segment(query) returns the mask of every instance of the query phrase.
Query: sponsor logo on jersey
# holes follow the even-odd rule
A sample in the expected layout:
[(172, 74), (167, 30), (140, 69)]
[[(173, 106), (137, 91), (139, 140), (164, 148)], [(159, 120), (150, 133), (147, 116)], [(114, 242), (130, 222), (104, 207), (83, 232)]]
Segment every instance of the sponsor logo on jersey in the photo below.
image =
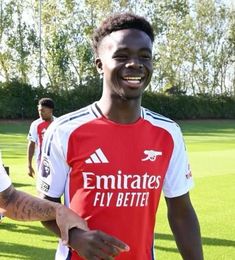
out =
[(92, 154), (90, 156), (85, 162), (86, 164), (90, 164), (95, 163), (93, 164), (105, 163), (109, 163), (108, 159), (106, 157), (101, 149), (102, 148), (97, 148), (99, 149), (95, 149), (97, 150)]
[(116, 174), (108, 174), (98, 175), (93, 172), (82, 172), (83, 178), (83, 188), (87, 190), (96, 190), (94, 197), (93, 206), (107, 207), (113, 205), (117, 207), (144, 207), (148, 206), (148, 202), (150, 191), (155, 189), (159, 189), (161, 182), (161, 175), (151, 175), (147, 173), (141, 174), (128, 174), (124, 173), (119, 169)]
[(117, 170), (117, 174), (112, 174), (98, 175), (92, 172), (82, 172), (83, 176), (84, 184), (84, 188), (87, 189), (99, 189), (103, 190), (118, 189), (158, 189), (160, 185), (160, 181), (161, 177), (160, 175), (149, 175), (148, 173), (142, 174), (123, 174), (121, 170)]
[(42, 167), (41, 165), (42, 169), (42, 176), (46, 178), (50, 175), (50, 167), (49, 162), (47, 158), (43, 158), (42, 163)]
[(147, 160), (151, 161), (155, 161), (157, 158), (157, 157), (162, 155), (162, 152), (161, 151), (149, 150), (145, 150), (144, 152), (145, 156), (146, 157), (141, 160), (144, 161), (149, 161)]

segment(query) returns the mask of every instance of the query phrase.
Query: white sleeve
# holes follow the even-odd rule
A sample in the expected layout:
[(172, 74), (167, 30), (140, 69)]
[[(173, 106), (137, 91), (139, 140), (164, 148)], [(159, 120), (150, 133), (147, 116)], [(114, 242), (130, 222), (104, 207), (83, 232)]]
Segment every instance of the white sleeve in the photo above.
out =
[(29, 132), (27, 138), (29, 141), (32, 141), (36, 143), (38, 142), (37, 127), (37, 125), (35, 121), (30, 125), (30, 127)]
[(0, 192), (1, 192), (5, 190), (9, 187), (10, 187), (11, 183), (11, 181), (6, 172), (5, 169), (1, 163), (0, 164)]
[(189, 164), (187, 155), (183, 138), (180, 128), (177, 125), (175, 129), (176, 130), (173, 136), (174, 140), (174, 147), (173, 152), (168, 168), (163, 185), (163, 192), (165, 197), (170, 198), (177, 197), (182, 195), (188, 192), (193, 186), (194, 185)]
[(60, 131), (56, 123), (52, 126), (48, 128), (44, 136), (43, 142), (42, 153), (42, 158), (39, 170), (37, 181), (37, 189), (41, 192), (50, 197), (57, 198), (61, 197), (63, 195), (67, 179), (68, 171), (69, 173), (70, 168), (67, 163), (65, 154), (64, 147), (62, 147), (61, 140), (62, 136), (60, 135)]

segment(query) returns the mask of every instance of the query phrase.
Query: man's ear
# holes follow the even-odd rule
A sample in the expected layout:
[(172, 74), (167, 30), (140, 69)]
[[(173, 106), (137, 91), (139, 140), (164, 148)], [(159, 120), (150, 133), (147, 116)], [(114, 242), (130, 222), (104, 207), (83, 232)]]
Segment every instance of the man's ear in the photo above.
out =
[(99, 74), (103, 74), (103, 68), (101, 59), (100, 59), (98, 56), (95, 60), (96, 67)]

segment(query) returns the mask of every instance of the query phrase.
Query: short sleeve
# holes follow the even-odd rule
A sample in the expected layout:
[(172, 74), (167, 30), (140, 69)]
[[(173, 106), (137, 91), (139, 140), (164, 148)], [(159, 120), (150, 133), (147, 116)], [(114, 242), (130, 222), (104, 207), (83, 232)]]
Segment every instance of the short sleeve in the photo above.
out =
[(38, 142), (37, 127), (35, 120), (30, 126), (29, 132), (27, 138), (29, 141), (32, 141), (36, 143)]
[(6, 172), (5, 169), (1, 163), (0, 166), (0, 192), (4, 191), (5, 190), (9, 187), (10, 187), (11, 183), (11, 181)]
[(182, 195), (188, 192), (193, 186), (194, 185), (191, 172), (187, 154), (182, 134), (180, 129), (179, 126), (175, 126), (174, 141), (174, 147), (172, 157), (169, 164), (163, 185), (163, 192), (165, 196), (165, 197), (170, 198), (177, 197)]
[(42, 158), (39, 170), (37, 181), (37, 189), (41, 192), (46, 195), (54, 198), (58, 198), (62, 196), (64, 192), (65, 187), (68, 173), (70, 169), (66, 161), (65, 153), (64, 148), (61, 143), (61, 138), (57, 124), (53, 124), (53, 126), (48, 129), (45, 134), (43, 142), (42, 153)]

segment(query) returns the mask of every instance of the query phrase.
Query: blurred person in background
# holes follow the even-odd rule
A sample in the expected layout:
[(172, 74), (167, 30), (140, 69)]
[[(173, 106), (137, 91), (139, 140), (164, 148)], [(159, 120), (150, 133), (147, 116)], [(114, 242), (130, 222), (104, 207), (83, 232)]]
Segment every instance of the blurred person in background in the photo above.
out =
[(27, 139), (28, 139), (27, 155), (28, 165), (28, 174), (31, 178), (35, 176), (35, 171), (33, 165), (33, 158), (35, 154), (35, 156), (36, 164), (38, 169), (40, 163), (41, 153), (42, 143), (45, 132), (51, 123), (54, 121), (55, 117), (53, 116), (54, 104), (53, 100), (50, 98), (43, 98), (39, 100), (38, 104), (38, 108), (39, 118), (32, 122), (29, 131)]

